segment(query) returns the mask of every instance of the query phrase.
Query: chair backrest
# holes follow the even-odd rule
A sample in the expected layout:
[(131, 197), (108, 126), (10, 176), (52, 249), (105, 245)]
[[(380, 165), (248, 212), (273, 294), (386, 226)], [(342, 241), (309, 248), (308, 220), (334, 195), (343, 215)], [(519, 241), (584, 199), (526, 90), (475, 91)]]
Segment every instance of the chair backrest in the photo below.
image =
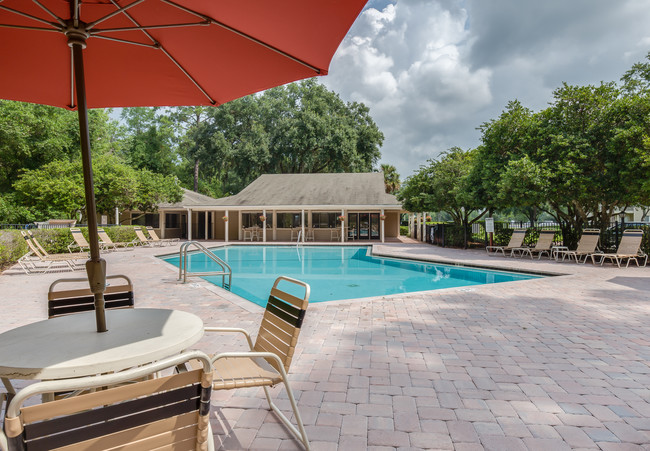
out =
[(515, 247), (521, 247), (523, 243), (524, 237), (525, 239), (526, 230), (524, 229), (514, 229), (509, 242), (507, 246), (508, 247), (510, 248)]
[(111, 239), (108, 235), (104, 230), (103, 228), (98, 228), (98, 235), (101, 241), (106, 244), (114, 244)]
[(577, 247), (576, 252), (581, 253), (591, 253), (595, 252), (598, 246), (600, 233), (600, 229), (585, 229), (582, 234)]
[[(283, 363), (285, 371), (289, 370), (306, 310), (308, 305), (310, 293), (310, 287), (307, 283), (287, 277), (281, 276), (276, 279), (271, 291), (253, 350), (260, 352), (271, 352), (277, 355)], [(305, 291), (303, 297), (298, 297), (278, 288), (279, 283), (283, 281), (301, 288)], [(278, 370), (276, 362), (272, 360), (267, 361)]]
[(88, 242), (79, 228), (71, 228), (70, 231), (74, 240), (79, 247), (84, 248), (89, 248), (90, 246)]
[(33, 253), (38, 257), (42, 259), (46, 254), (43, 254), (39, 248), (36, 243), (34, 243), (32, 234), (21, 230), (20, 232), (29, 248), (31, 251)]
[(535, 250), (547, 250), (551, 248), (553, 244), (555, 233), (557, 232), (553, 231), (543, 230), (539, 232), (539, 236), (537, 241), (535, 245)]
[(40, 256), (47, 258), (50, 254), (46, 251), (34, 235), (31, 230), (27, 230), (27, 233), (33, 244), (39, 251)]
[[(48, 296), (48, 318), (94, 310), (94, 296), (89, 287), (87, 278), (68, 278), (54, 281), (49, 287)], [(134, 303), (133, 286), (131, 281), (126, 275), (111, 275), (106, 277), (108, 283), (104, 295), (106, 309), (125, 308), (130, 308), (134, 307)], [(56, 288), (62, 284), (77, 284), (77, 287), (57, 291)], [(115, 284), (112, 282), (120, 280), (124, 283)], [(82, 284), (86, 285), (82, 289), (78, 286)]]
[(160, 239), (156, 233), (153, 227), (149, 226), (147, 226), (146, 229), (148, 233), (153, 241), (160, 241)]
[(135, 227), (134, 230), (137, 237), (142, 243), (147, 243), (151, 241), (145, 236), (140, 227)]
[[(113, 449), (185, 449), (208, 450), (208, 440), (213, 440), (208, 432), (212, 371), (209, 357), (200, 351), (185, 353), (151, 364), (112, 374), (63, 380), (38, 382), (18, 392), (8, 406), (5, 419), (5, 429), (11, 450), (48, 450), (61, 448), (102, 450)], [(37, 395), (64, 390), (82, 390), (106, 386), (110, 388), (50, 402), (22, 407), (25, 400)], [(202, 362), (202, 367), (194, 370), (122, 385), (117, 384), (133, 381), (186, 362), (191, 359), (197, 359)]]
[(639, 229), (628, 229), (624, 231), (616, 253), (622, 255), (635, 255), (638, 253), (642, 243), (643, 235), (643, 230)]

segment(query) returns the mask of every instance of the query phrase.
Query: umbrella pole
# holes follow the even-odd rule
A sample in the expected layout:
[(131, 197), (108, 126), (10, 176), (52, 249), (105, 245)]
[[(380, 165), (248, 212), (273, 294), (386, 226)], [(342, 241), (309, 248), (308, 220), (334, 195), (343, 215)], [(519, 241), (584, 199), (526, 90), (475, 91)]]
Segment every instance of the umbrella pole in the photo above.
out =
[(106, 286), (106, 262), (100, 257), (99, 242), (97, 227), (96, 202), (95, 202), (88, 121), (83, 60), (83, 49), (85, 45), (84, 41), (70, 39), (69, 43), (73, 51), (75, 89), (76, 89), (82, 158), (86, 206), (88, 225), (90, 252), (90, 259), (85, 263), (90, 287), (95, 299), (95, 309), (97, 332), (106, 332), (105, 308), (104, 293)]

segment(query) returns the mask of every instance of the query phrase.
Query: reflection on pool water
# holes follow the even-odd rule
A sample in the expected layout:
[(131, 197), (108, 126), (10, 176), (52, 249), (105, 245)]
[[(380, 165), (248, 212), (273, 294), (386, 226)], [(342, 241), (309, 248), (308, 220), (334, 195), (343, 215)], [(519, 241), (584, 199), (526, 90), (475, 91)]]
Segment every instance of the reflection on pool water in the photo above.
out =
[[(224, 260), (232, 267), (233, 275), (231, 291), (240, 296), (261, 306), (265, 306), (273, 282), (280, 274), (307, 282), (311, 287), (310, 302), (352, 299), (446, 288), (524, 280), (538, 278), (533, 275), (462, 267), (390, 258), (372, 257), (369, 246), (242, 246), (233, 245), (211, 249), (215, 254)], [(188, 271), (197, 272), (217, 270), (216, 265), (200, 252), (188, 255)], [(222, 277), (202, 277), (220, 287)], [(179, 256), (164, 257), (165, 261), (178, 266)]]

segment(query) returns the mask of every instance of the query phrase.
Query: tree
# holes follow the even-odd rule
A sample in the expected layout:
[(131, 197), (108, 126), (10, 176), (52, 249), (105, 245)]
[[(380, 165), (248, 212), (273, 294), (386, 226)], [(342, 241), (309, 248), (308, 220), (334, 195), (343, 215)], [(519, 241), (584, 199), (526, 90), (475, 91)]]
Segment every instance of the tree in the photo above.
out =
[(138, 169), (145, 169), (162, 174), (169, 175), (174, 174), (179, 157), (174, 147), (175, 131), (172, 121), (162, 108), (149, 108), (138, 107), (134, 108), (123, 108), (121, 118), (126, 123), (124, 140), (120, 154), (131, 167)]
[(70, 158), (78, 152), (79, 147), (75, 147), (75, 138), (69, 133), (73, 128), (76, 115), (63, 109), (52, 107), (12, 101), (0, 100), (0, 192), (11, 192), (13, 183), (20, 172), (25, 169), (35, 169), (42, 165), (55, 160), (65, 158)]
[(475, 156), (475, 151), (465, 151), (457, 147), (453, 147), (441, 155), (438, 159), (430, 160), (428, 166), (422, 166), (418, 172), (405, 181), (403, 189), (399, 192), (398, 197), (406, 209), (413, 211), (443, 211), (449, 214), (455, 223), (461, 225), (472, 224), (484, 215), (485, 211), (475, 199), (468, 187), (469, 176)]
[(182, 145), (184, 168), (193, 167), (195, 188), (216, 195), (224, 195), (238, 192), (260, 175), (266, 173), (369, 172), (378, 160), (383, 136), (370, 116), (368, 108), (360, 103), (345, 103), (334, 93), (312, 79), (269, 90), (260, 95), (253, 95), (232, 101), (213, 109), (208, 109), (188, 130)]
[(381, 164), (381, 170), (384, 176), (385, 192), (391, 194), (395, 194), (400, 188), (400, 177), (396, 170), (395, 166), (387, 164)]
[[(156, 205), (162, 201), (177, 202), (182, 198), (182, 191), (175, 177), (155, 174), (147, 170), (136, 170), (127, 165), (117, 156), (110, 154), (102, 154), (93, 159), (93, 168), (97, 208), (98, 212), (110, 212), (116, 207), (122, 210), (127, 209), (145, 211), (155, 211)], [(25, 171), (14, 184), (17, 198), (21, 203), (29, 208), (38, 221), (50, 218), (75, 218), (77, 211), (81, 211), (84, 221), (86, 217), (82, 170), (80, 160), (56, 160), (37, 169)]]

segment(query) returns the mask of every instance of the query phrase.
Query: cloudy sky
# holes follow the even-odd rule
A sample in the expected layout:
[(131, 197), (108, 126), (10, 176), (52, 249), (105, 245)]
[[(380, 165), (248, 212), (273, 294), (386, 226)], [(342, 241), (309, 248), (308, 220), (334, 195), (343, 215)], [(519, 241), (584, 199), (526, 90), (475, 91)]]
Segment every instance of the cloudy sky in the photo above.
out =
[(337, 92), (346, 101), (360, 101), (370, 107), (372, 117), (385, 135), (381, 163), (394, 164), (403, 180), (428, 159), (453, 146), (472, 148), (479, 144), (480, 135), (476, 129), (480, 124), (498, 116), (509, 100), (517, 99), (533, 110), (543, 109), (551, 99), (552, 91), (564, 81), (571, 84), (597, 84), (601, 81), (617, 81), (633, 63), (643, 60), (650, 49), (650, 5), (648, 0), (493, 0), (370, 0), (341, 45), (330, 67), (330, 75), (320, 79), (329, 88)]

